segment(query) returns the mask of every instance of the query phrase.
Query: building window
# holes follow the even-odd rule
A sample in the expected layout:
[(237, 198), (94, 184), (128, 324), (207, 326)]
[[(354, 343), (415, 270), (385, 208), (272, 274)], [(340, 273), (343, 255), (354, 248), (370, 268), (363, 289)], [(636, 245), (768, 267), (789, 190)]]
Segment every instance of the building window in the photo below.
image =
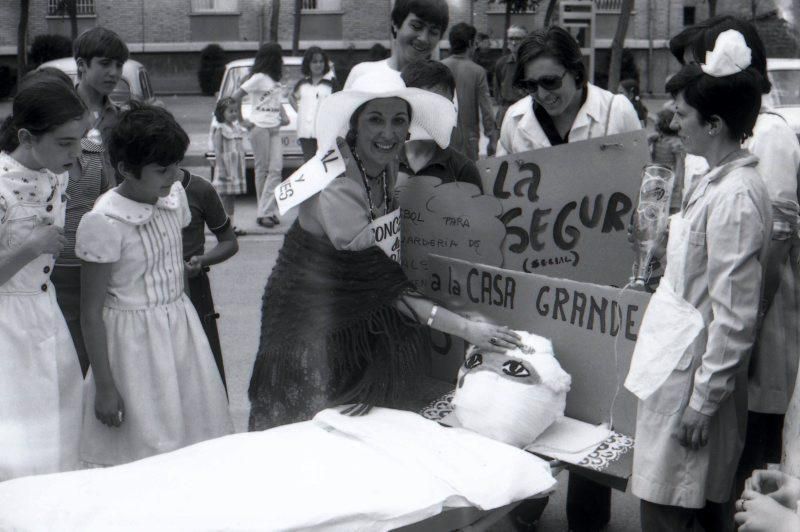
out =
[(302, 0), (302, 12), (320, 12), (341, 11), (341, 0)]
[(594, 0), (596, 10), (602, 12), (608, 12), (617, 13), (621, 12), (622, 0)]
[(683, 6), (683, 23), (684, 27), (691, 26), (695, 24), (696, 16), (696, 10), (695, 6)]
[[(496, 0), (489, 0), (487, 13), (506, 13), (506, 3)], [(524, 10), (517, 13), (524, 14), (531, 14), (536, 13), (537, 9), (537, 3), (532, 3)]]
[(222, 13), (239, 13), (239, 4), (238, 0), (191, 0), (191, 5), (192, 13), (198, 13), (202, 14), (207, 13), (211, 14)]
[[(94, 0), (76, 0), (76, 10), (77, 16), (95, 16), (95, 4)], [(65, 16), (68, 14), (64, 0), (48, 0), (48, 16)]]

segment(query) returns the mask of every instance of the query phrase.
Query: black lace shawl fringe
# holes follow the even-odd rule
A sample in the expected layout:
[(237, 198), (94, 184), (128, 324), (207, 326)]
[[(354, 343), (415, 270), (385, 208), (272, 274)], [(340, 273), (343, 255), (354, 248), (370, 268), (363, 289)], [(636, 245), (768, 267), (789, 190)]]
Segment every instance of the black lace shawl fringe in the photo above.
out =
[(360, 403), (376, 406), (390, 406), (404, 394), (411, 392), (422, 373), (430, 347), (429, 332), (409, 308), (410, 318), (397, 309), (398, 297), (405, 294), (413, 295), (413, 288), (400, 267), (375, 246), (361, 251), (337, 251), (327, 240), (312, 235), (295, 223), (287, 234), (263, 296), (261, 337), (249, 389), (250, 400), (255, 400), (263, 386), (273, 388), (267, 395), (273, 395), (275, 386), (300, 378), (302, 371), (298, 362), (306, 350), (324, 350), (330, 370), (331, 405)]

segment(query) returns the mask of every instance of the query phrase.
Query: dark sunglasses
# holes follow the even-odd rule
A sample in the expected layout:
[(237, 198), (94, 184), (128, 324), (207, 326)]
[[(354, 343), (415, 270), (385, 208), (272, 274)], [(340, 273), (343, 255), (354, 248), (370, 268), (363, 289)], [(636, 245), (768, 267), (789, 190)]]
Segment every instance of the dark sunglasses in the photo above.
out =
[(563, 80), (568, 71), (565, 70), (561, 76), (543, 76), (537, 80), (520, 80), (517, 84), (518, 87), (532, 94), (537, 92), (539, 87), (549, 91), (556, 90), (562, 87)]

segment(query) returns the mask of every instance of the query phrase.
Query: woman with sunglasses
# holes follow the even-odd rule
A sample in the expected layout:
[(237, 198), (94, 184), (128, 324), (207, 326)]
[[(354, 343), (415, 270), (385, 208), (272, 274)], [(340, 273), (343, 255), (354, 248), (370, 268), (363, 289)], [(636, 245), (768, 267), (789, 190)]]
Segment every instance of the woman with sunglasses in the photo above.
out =
[[(527, 91), (528, 95), (510, 107), (503, 121), (496, 155), (500, 156), (641, 129), (641, 125), (634, 107), (624, 95), (615, 95), (588, 82), (580, 46), (564, 28), (555, 26), (530, 33), (519, 46), (515, 85)], [(567, 499), (567, 517), (570, 530), (577, 532), (599, 530), (610, 520), (611, 489), (590, 481), (578, 475), (570, 474)], [(519, 505), (512, 516), (521, 530), (528, 524), (532, 528), (544, 508), (531, 503)]]
[(534, 32), (527, 36), (519, 47), (515, 84), (526, 91), (529, 95), (510, 107), (503, 121), (497, 155), (504, 155), (635, 130), (641, 127), (637, 114), (631, 103), (623, 96), (615, 95), (588, 82), (586, 71), (579, 45), (565, 29), (556, 26)]

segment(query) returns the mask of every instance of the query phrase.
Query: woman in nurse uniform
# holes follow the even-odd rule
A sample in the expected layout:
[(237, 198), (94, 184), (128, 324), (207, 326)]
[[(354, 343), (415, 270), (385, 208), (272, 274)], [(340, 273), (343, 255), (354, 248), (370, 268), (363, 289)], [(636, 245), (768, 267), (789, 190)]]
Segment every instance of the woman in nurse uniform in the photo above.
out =
[(639, 399), (631, 492), (641, 499), (641, 525), (644, 532), (704, 529), (710, 531), (733, 530), (732, 513), (729, 508), (735, 471), (744, 442), (747, 410), (747, 364), (754, 337), (762, 287), (763, 263), (772, 228), (770, 199), (762, 179), (755, 169), (759, 160), (740, 145), (751, 134), (761, 105), (761, 77), (751, 66), (751, 53), (741, 33), (731, 30), (721, 33), (702, 63), (687, 64), (666, 86), (675, 99), (674, 125), (688, 153), (705, 157), (711, 170), (694, 178), (684, 196), (681, 211), (671, 218), (664, 277), (644, 316), (626, 385)]

